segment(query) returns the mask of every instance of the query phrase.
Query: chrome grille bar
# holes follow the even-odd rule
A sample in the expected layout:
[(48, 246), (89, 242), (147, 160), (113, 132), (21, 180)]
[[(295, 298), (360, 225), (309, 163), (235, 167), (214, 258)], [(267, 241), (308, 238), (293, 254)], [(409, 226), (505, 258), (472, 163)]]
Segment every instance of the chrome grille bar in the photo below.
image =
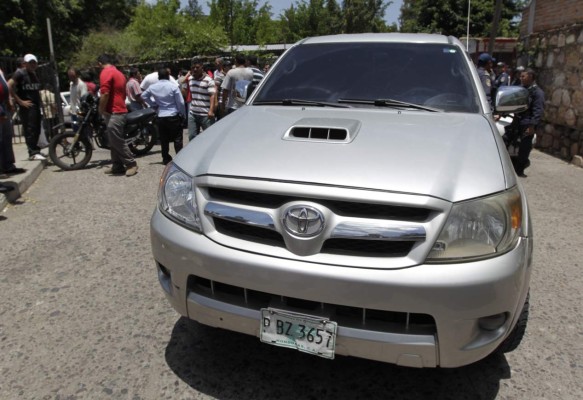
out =
[(205, 207), (204, 212), (205, 214), (214, 218), (224, 219), (230, 221), (244, 224), (263, 228), (273, 230), (275, 230), (275, 226), (272, 216), (263, 212), (245, 209), (244, 208), (234, 207), (209, 201)]
[(425, 227), (416, 225), (410, 226), (389, 226), (385, 223), (349, 222), (345, 222), (337, 225), (332, 232), (331, 238), (352, 239), (373, 240), (396, 241), (424, 241), (426, 237)]

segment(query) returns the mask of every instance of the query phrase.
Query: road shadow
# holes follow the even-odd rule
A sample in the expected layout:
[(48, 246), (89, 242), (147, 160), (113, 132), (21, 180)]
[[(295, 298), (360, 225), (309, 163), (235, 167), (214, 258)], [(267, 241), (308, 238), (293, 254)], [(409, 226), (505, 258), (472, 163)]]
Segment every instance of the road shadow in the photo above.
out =
[(220, 399), (235, 399), (239, 400), (272, 399), (292, 400), (303, 399), (325, 400), (388, 399), (449, 399), (458, 400), (495, 399), (498, 393), (501, 379), (510, 379), (510, 368), (504, 355), (493, 355), (472, 365), (456, 369), (423, 369), (405, 368), (383, 363), (349, 357), (337, 356), (335, 360), (328, 360), (287, 349), (261, 344), (258, 338), (205, 326), (181, 317), (175, 324), (165, 355), (167, 364), (178, 377), (198, 392)]
[(14, 189), (4, 194), (8, 203), (14, 205), (14, 204), (18, 204), (19, 199), (21, 196), (20, 189), (18, 183), (18, 182), (10, 180), (3, 180), (2, 183), (3, 185), (12, 187)]
[(61, 169), (58, 165), (54, 164), (51, 164), (51, 166), (56, 167), (51, 171), (54, 173), (71, 173), (83, 171), (93, 169), (99, 169), (112, 164), (111, 160), (98, 160), (96, 161), (91, 161), (87, 164), (81, 168), (68, 170)]

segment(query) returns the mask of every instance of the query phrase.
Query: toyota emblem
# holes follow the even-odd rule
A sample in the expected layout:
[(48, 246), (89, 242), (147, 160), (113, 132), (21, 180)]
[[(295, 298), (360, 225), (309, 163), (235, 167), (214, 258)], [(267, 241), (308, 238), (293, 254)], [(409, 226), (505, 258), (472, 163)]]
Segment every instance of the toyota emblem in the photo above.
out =
[(324, 229), (325, 223), (323, 214), (318, 210), (309, 206), (299, 205), (295, 205), (290, 207), (285, 211), (283, 219), (283, 225), (288, 232), (299, 237), (310, 237), (319, 234)]

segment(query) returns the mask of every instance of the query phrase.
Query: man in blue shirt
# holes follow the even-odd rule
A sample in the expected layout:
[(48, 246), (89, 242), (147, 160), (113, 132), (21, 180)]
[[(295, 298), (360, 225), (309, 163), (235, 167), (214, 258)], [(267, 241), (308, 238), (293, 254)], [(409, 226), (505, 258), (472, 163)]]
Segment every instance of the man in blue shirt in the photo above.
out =
[(151, 106), (157, 108), (158, 119), (157, 120), (162, 156), (162, 163), (165, 165), (173, 160), (169, 153), (169, 145), (172, 140), (176, 154), (183, 148), (183, 135), (182, 122), (185, 117), (185, 105), (183, 97), (178, 86), (169, 80), (169, 74), (168, 70), (163, 68), (158, 71), (158, 75), (159, 81), (151, 85), (143, 92), (141, 97)]

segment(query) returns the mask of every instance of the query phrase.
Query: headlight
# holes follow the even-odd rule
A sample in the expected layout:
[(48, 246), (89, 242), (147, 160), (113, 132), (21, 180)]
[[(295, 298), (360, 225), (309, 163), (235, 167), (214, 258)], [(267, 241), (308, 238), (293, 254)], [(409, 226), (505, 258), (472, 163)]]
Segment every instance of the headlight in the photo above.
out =
[(518, 187), (506, 192), (489, 197), (455, 204), (452, 209), (444, 227), (441, 232), (428, 257), (427, 261), (439, 262), (444, 261), (452, 262), (478, 258), (489, 258), (511, 250), (516, 244), (522, 232), (522, 201)]
[(201, 232), (201, 223), (196, 202), (194, 182), (192, 177), (182, 171), (174, 163), (169, 163), (166, 168), (161, 178), (158, 196), (158, 204), (160, 209), (166, 216), (191, 229)]

